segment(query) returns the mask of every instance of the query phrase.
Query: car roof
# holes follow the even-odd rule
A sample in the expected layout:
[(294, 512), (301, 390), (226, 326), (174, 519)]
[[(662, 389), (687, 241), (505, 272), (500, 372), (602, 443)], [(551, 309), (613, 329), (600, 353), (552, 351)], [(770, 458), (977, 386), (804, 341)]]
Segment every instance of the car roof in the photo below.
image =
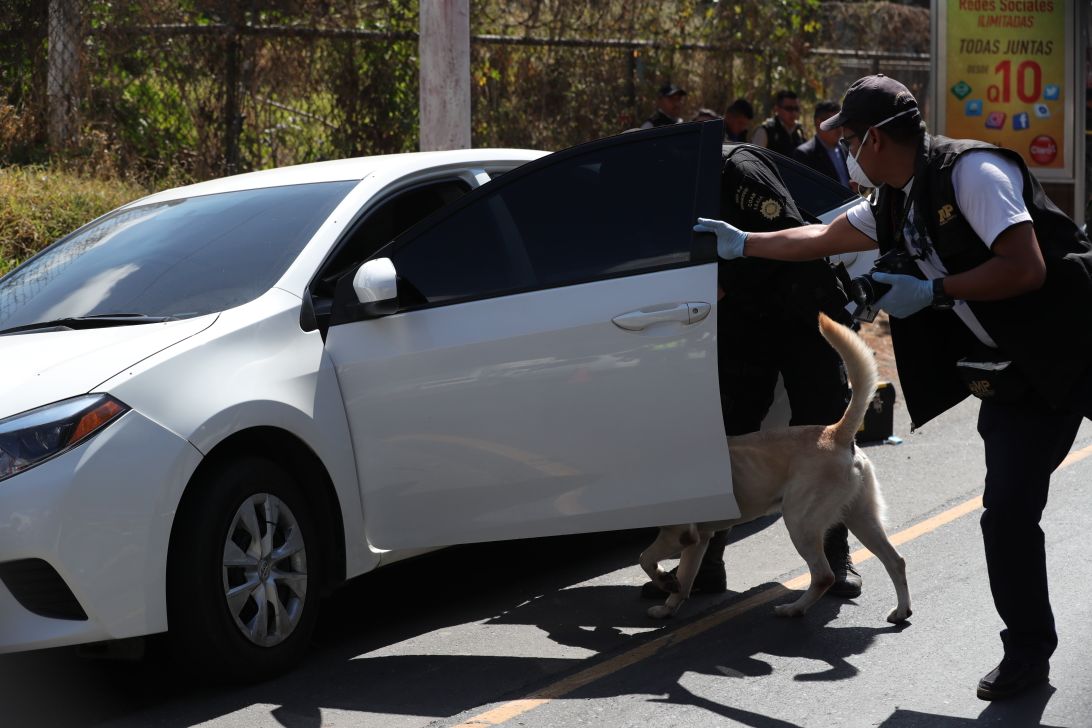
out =
[(399, 176), (429, 169), (450, 166), (482, 165), (488, 167), (500, 164), (522, 163), (536, 159), (549, 153), (539, 150), (504, 148), (483, 148), (381, 155), (326, 161), (284, 167), (229, 176), (189, 185), (164, 190), (134, 201), (130, 205), (145, 204), (234, 191), (323, 182), (361, 180), (373, 174), (379, 174)]

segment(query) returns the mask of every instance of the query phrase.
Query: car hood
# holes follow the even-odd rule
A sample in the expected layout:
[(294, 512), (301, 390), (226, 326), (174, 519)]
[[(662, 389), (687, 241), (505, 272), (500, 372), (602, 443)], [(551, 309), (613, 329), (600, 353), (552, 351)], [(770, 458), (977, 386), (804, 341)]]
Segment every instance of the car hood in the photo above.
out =
[(53, 402), (86, 393), (126, 368), (208, 328), (216, 319), (216, 314), (177, 321), (78, 330), (42, 331), (0, 336), (0, 419)]

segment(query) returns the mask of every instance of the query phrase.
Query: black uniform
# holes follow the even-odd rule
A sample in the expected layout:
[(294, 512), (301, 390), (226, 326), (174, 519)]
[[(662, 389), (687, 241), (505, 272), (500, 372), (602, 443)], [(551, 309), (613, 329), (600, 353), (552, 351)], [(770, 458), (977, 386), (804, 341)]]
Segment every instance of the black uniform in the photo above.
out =
[(767, 138), (766, 147), (791, 158), (795, 149), (806, 141), (802, 128), (798, 123), (791, 132), (785, 129), (784, 125), (775, 116), (765, 120), (761, 126), (766, 132)]
[[(1001, 633), (1006, 655), (1030, 661), (1049, 657), (1058, 643), (1047, 590), (1044, 536), (1038, 524), (1048, 495), (1049, 479), (1072, 445), (1083, 416), (1092, 418), (1092, 246), (1075, 224), (1051, 203), (1018, 154), (980, 142), (925, 135), (911, 189), (914, 228), (931, 243), (949, 273), (956, 274), (979, 266), (992, 255), (960, 212), (952, 184), (953, 166), (962, 153), (987, 148), (1019, 164), (1023, 180), (1023, 195), (1048, 272), (1042, 289), (1004, 300), (968, 302), (969, 307), (999, 349), (992, 352), (996, 360), (1010, 360), (1031, 392), (1011, 404), (983, 398), (977, 427), (984, 443), (987, 471), (981, 524), (993, 598), (1006, 627)], [(983, 346), (952, 312), (927, 308), (907, 318), (890, 320), (900, 380), (912, 421), (918, 426), (963, 400), (970, 392), (957, 373), (956, 361), (962, 357), (980, 357)], [(881, 186), (874, 207), (880, 251), (890, 250), (897, 242), (893, 220), (900, 205), (895, 192)]]
[[(848, 387), (840, 358), (818, 331), (819, 310), (844, 323), (851, 321), (845, 309), (847, 298), (831, 267), (824, 260), (792, 263), (752, 258), (742, 258), (719, 263), (719, 284), (725, 295), (718, 303), (718, 347), (719, 383), (725, 430), (729, 436), (758, 431), (773, 401), (778, 375), (782, 377), (792, 410), (791, 425), (832, 424), (841, 418), (848, 401)], [(776, 169), (761, 146), (728, 144), (723, 147), (720, 217), (745, 230), (765, 231), (798, 226), (805, 223)], [(719, 531), (710, 540), (694, 583), (695, 590), (719, 592), (726, 589), (723, 558), (728, 531)], [(829, 530), (823, 547), (836, 575), (845, 578), (848, 558), (847, 528), (842, 523)], [(651, 581), (642, 592), (651, 597), (661, 594)]]
[[(725, 294), (719, 305), (718, 324), (721, 398), (727, 435), (737, 435), (758, 430), (772, 403), (778, 374), (782, 376), (791, 407), (793, 425), (834, 423), (842, 416), (847, 402), (847, 388), (840, 358), (819, 333), (817, 321), (819, 310), (843, 323), (851, 323), (845, 308), (847, 298), (827, 261), (788, 262), (751, 258), (720, 262), (720, 285)], [(728, 145), (724, 147), (721, 211), (722, 218), (745, 231), (771, 231), (805, 224), (775, 167), (764, 158), (761, 147)]]
[(660, 109), (657, 109), (650, 117), (645, 120), (640, 128), (650, 128), (676, 124), (680, 123), (680, 119), (670, 116)]

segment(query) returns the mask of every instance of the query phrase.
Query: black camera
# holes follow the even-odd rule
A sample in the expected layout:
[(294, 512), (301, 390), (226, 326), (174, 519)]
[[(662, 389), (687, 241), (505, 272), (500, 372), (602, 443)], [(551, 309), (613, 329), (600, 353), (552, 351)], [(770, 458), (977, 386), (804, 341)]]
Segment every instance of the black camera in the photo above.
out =
[(917, 269), (912, 256), (904, 249), (895, 247), (877, 258), (871, 271), (851, 280), (849, 294), (858, 307), (853, 313), (854, 318), (861, 321), (872, 322), (878, 313), (877, 301), (890, 290), (891, 286), (874, 280), (871, 274), (877, 271), (892, 274), (916, 275)]

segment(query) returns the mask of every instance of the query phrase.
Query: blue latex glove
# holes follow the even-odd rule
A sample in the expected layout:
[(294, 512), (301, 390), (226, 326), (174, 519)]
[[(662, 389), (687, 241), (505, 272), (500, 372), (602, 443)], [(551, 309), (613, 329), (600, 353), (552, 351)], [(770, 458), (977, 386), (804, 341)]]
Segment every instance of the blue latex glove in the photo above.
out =
[(693, 226), (693, 231), (714, 233), (717, 238), (717, 252), (719, 257), (725, 260), (732, 260), (743, 256), (744, 245), (748, 234), (726, 222), (714, 219), (698, 218), (697, 224)]
[(871, 275), (875, 281), (893, 286), (877, 302), (878, 306), (892, 316), (899, 318), (905, 318), (932, 304), (933, 294), (931, 280), (924, 280), (907, 275), (876, 272)]

